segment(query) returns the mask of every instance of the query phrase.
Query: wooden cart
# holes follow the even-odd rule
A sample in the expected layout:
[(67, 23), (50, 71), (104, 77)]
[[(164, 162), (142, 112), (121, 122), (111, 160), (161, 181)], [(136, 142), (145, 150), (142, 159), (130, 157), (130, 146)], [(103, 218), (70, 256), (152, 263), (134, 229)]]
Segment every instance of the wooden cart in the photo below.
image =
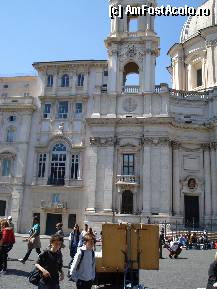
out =
[(111, 284), (119, 288), (139, 288), (139, 269), (150, 270), (159, 270), (159, 225), (143, 224), (103, 224), (102, 229), (102, 251), (96, 255), (96, 276), (97, 284)]

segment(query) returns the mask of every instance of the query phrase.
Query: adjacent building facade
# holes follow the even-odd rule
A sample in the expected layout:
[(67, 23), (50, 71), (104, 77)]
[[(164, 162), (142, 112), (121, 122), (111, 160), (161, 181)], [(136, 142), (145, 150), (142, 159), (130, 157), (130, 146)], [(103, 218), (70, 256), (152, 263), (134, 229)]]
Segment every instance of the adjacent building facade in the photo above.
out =
[[(168, 69), (173, 79), (173, 89), (166, 84), (155, 85), (155, 65), (160, 49), (160, 39), (155, 31), (153, 15), (130, 17), (125, 14), (123, 19), (115, 18), (111, 20), (111, 32), (105, 42), (108, 53), (108, 60), (90, 60), (39, 62), (32, 64), (38, 73), (38, 77), (14, 78), (0, 78), (1, 141), (0, 146), (1, 176), (0, 181), (0, 215), (12, 215), (20, 232), (27, 232), (31, 222), (32, 214), (40, 216), (42, 233), (51, 234), (55, 229), (55, 224), (62, 220), (66, 232), (76, 223), (87, 222), (96, 229), (100, 229), (101, 222), (147, 222), (147, 216), (153, 221), (179, 222), (188, 225), (198, 225), (216, 217), (217, 205), (217, 154), (216, 149), (217, 139), (216, 130), (217, 108), (217, 50), (216, 1), (208, 0), (203, 5), (210, 8), (212, 12), (208, 18), (190, 17), (182, 29), (180, 43), (173, 45), (168, 52), (171, 58), (171, 65)], [(157, 5), (156, 1), (109, 0), (109, 4), (132, 5), (136, 6), (146, 4)], [(200, 22), (200, 30), (196, 29), (195, 21)], [(11, 94), (6, 94), (11, 88)]]

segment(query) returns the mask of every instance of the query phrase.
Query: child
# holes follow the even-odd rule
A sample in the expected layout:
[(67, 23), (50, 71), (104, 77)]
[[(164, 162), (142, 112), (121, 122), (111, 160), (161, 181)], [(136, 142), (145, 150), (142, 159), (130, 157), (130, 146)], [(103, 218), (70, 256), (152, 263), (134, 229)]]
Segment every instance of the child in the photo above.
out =
[(49, 249), (40, 254), (37, 263), (35, 264), (36, 268), (42, 272), (42, 278), (40, 281), (38, 289), (60, 289), (59, 283), (59, 279), (61, 282), (64, 278), (64, 274), (62, 270), (63, 265), (62, 258), (62, 254), (60, 250), (61, 246), (62, 246), (63, 238), (59, 235), (55, 235), (51, 236)]
[(81, 247), (79, 247), (77, 252), (74, 258), (72, 265), (71, 264), (70, 274), (72, 277), (72, 279), (76, 281), (76, 283), (77, 289), (91, 289), (93, 282), (95, 278), (95, 257), (93, 249), (94, 245), (94, 241), (93, 237), (89, 234), (84, 235), (84, 245)]

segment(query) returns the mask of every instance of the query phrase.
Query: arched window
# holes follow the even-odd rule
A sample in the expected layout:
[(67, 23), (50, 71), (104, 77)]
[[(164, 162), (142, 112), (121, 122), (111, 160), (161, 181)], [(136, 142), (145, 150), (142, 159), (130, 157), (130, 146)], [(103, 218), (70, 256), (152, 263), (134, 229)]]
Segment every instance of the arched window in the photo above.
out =
[(61, 87), (68, 87), (69, 85), (69, 75), (68, 74), (64, 74), (61, 79)]
[(65, 184), (65, 180), (66, 162), (66, 146), (62, 144), (56, 144), (53, 148), (51, 156), (51, 161), (50, 176), (48, 180), (48, 184), (53, 185), (63, 185)]
[(15, 140), (15, 129), (11, 127), (7, 130), (7, 142), (14, 142)]
[(124, 214), (133, 214), (133, 193), (129, 190), (125, 190), (122, 194), (122, 198), (121, 213)]
[(47, 78), (47, 87), (52, 87), (53, 85), (53, 75), (48, 75)]
[(83, 86), (84, 80), (84, 75), (83, 74), (79, 74), (78, 76), (78, 80), (77, 85), (79, 86)]

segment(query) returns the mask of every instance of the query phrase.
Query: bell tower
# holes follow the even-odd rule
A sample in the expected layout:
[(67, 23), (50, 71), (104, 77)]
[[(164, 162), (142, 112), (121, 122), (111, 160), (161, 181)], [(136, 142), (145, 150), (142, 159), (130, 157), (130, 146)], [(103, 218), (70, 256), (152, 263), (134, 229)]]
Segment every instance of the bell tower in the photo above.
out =
[[(114, 16), (111, 20), (111, 32), (105, 41), (105, 44), (108, 50), (109, 60), (109, 73), (108, 92), (112, 93), (131, 92), (139, 93), (148, 92), (153, 92), (155, 85), (155, 71), (156, 57), (159, 56), (159, 38), (154, 30), (154, 17), (147, 13), (144, 13), (144, 6), (151, 7), (149, 6), (156, 7), (156, 0), (109, 0), (110, 7), (122, 8), (122, 17)], [(128, 86), (126, 80), (130, 74), (134, 74), (138, 76), (138, 81), (137, 85)]]

